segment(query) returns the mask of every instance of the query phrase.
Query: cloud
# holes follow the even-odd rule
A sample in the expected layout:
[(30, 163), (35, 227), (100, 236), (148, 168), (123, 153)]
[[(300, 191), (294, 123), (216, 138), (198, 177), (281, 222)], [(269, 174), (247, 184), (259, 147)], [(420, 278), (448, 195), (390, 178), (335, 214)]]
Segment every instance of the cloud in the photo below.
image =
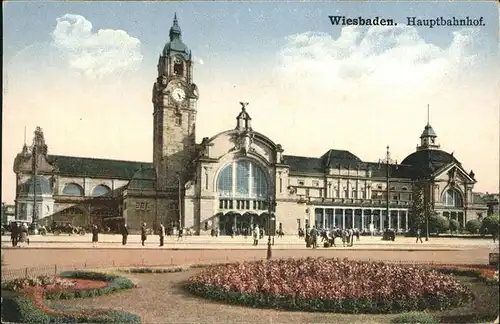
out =
[(71, 14), (65, 14), (64, 16), (57, 18), (57, 23), (55, 28), (52, 33), (53, 45), (63, 53), (68, 63), (71, 68), (80, 71), (87, 76), (96, 77), (100, 77), (113, 73), (136, 70), (143, 57), (140, 51), (140, 41), (133, 37), (123, 30), (101, 29), (94, 32), (92, 29), (92, 23), (82, 16)]
[(303, 92), (307, 92), (319, 98), (327, 92), (330, 98), (341, 93), (343, 97), (351, 95), (385, 93), (394, 96), (400, 95), (405, 96), (410, 92), (420, 95), (419, 91), (429, 91), (434, 86), (438, 87), (444, 80), (455, 78), (461, 73), (471, 70), (479, 61), (475, 49), (478, 30), (464, 29), (453, 33), (453, 40), (447, 48), (441, 48), (422, 39), (414, 27), (400, 25), (392, 27), (382, 27), (376, 26), (368, 28), (353, 26), (343, 28), (339, 37), (335, 40), (330, 34), (319, 32), (307, 32), (286, 37), (287, 42), (279, 54), (279, 68), (276, 73), (280, 83), (296, 89), (299, 97), (303, 98)]

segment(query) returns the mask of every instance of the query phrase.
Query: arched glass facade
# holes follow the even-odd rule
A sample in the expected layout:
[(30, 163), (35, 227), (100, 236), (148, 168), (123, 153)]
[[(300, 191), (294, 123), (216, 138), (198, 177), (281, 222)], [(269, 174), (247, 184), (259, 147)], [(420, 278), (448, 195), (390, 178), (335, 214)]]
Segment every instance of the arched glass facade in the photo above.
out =
[(71, 183), (64, 186), (62, 193), (63, 195), (72, 196), (83, 196), (83, 188), (77, 184)]
[(456, 189), (448, 189), (443, 193), (442, 198), (442, 202), (443, 202), (445, 206), (454, 207), (463, 207), (463, 203), (462, 196)]
[(265, 202), (268, 196), (268, 189), (269, 183), (268, 178), (265, 172), (259, 165), (252, 161), (248, 160), (238, 160), (224, 166), (220, 172), (217, 179), (217, 190), (220, 200), (220, 209), (265, 209)]
[(102, 196), (107, 194), (110, 192), (110, 188), (104, 185), (99, 185), (95, 187), (92, 192), (92, 196)]

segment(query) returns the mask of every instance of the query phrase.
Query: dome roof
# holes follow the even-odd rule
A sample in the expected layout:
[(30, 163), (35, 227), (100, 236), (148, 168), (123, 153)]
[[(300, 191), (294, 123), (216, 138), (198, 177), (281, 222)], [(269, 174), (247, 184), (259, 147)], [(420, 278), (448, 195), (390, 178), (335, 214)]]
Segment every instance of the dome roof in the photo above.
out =
[(455, 163), (460, 164), (460, 162), (451, 154), (441, 150), (434, 150), (423, 150), (417, 151), (411, 154), (404, 159), (401, 163), (405, 165), (420, 166), (427, 164), (430, 162), (436, 164), (441, 164), (443, 165), (451, 163)]
[[(42, 176), (36, 176), (35, 181), (32, 181), (35, 179), (30, 178), (23, 183), (19, 186), (19, 195), (32, 195), (36, 192), (36, 195), (52, 195), (53, 191), (49, 180)], [(33, 186), (33, 182), (35, 182), (35, 186)]]
[(427, 137), (437, 137), (437, 135), (433, 129), (431, 125), (427, 124), (424, 129), (424, 130), (421, 135), (420, 138)]
[(155, 190), (155, 170), (152, 168), (145, 168), (141, 167), (133, 176), (128, 185), (128, 189), (143, 190)]
[(189, 50), (187, 46), (179, 39), (173, 39), (172, 41), (167, 43), (164, 48), (163, 51), (163, 56), (168, 56), (171, 52), (175, 52), (182, 55), (185, 59), (189, 59)]
[(441, 150), (430, 149), (424, 150), (417, 151), (411, 154), (404, 159), (400, 164), (410, 166), (416, 176), (422, 176), (426, 177), (432, 174), (436, 171), (442, 167), (451, 163), (455, 163), (461, 166), (461, 163), (451, 154)]

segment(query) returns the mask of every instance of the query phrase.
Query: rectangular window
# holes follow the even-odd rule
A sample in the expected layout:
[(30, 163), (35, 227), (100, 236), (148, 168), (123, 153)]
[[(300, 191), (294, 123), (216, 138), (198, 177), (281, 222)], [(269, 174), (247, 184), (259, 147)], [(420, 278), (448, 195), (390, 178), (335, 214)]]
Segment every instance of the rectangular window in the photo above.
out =
[(348, 190), (344, 190), (344, 198), (349, 198), (349, 194)]
[(151, 204), (150, 203), (146, 203), (146, 210), (150, 211), (151, 209)]
[(134, 209), (139, 210), (141, 206), (140, 207), (140, 202), (136, 202), (136, 208)]
[(282, 193), (282, 179), (280, 176), (279, 183), (280, 193)]
[(309, 197), (309, 189), (308, 187), (305, 191), (305, 196), (308, 197)]
[(219, 200), (219, 208), (222, 209), (224, 208), (224, 201), (223, 200)]
[(398, 195), (393, 195), (393, 200), (399, 200), (399, 199)]
[(350, 198), (357, 199), (357, 192), (358, 191), (354, 190), (352, 192), (352, 197)]
[(334, 195), (335, 193), (335, 198), (340, 198), (340, 190), (336, 189), (338, 190), (335, 190)]
[(362, 194), (362, 199), (366, 199), (366, 193), (363, 189)]
[(145, 210), (145, 202), (141, 202), (140, 204), (140, 208), (141, 210)]
[(250, 166), (249, 161), (239, 161), (236, 165), (236, 187), (237, 193), (236, 191), (237, 196), (244, 197), (248, 197), (249, 193), (249, 184), (250, 170)]

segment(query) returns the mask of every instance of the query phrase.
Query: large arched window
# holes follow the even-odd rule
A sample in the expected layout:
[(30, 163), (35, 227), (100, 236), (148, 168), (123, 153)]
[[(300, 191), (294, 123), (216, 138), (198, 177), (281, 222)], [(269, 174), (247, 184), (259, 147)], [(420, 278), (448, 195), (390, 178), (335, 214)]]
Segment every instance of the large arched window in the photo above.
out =
[(72, 196), (83, 196), (84, 192), (83, 193), (83, 189), (80, 185), (73, 183), (69, 183), (64, 186), (62, 193), (63, 195)]
[(456, 189), (450, 188), (443, 193), (442, 197), (442, 201), (445, 206), (456, 207), (462, 207), (463, 205), (462, 195)]
[(254, 198), (267, 198), (268, 192), (268, 179), (264, 170), (260, 166), (253, 162), (248, 160), (238, 160), (224, 166), (219, 175), (217, 181), (217, 191), (220, 197)]
[(104, 185), (99, 185), (95, 187), (92, 192), (92, 196), (102, 196), (107, 194), (110, 192), (110, 188)]

